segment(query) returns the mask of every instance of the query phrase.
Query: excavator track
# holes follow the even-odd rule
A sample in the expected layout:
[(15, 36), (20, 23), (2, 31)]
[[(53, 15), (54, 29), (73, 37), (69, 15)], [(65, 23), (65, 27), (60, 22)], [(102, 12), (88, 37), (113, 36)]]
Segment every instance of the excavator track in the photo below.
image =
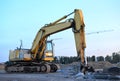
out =
[(29, 64), (31, 63), (27, 64), (26, 63), (24, 64), (23, 62), (19, 62), (19, 63), (10, 64), (5, 66), (5, 71), (9, 73), (15, 73), (13, 72), (22, 73), (31, 73), (35, 72), (44, 73), (48, 73), (55, 72), (61, 67), (57, 64), (51, 63), (38, 63), (34, 64), (34, 63)]

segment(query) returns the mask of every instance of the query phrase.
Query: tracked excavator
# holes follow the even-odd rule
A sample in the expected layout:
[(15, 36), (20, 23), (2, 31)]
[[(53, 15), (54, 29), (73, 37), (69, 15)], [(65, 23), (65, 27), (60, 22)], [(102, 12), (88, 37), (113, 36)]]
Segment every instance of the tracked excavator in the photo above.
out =
[[(56, 64), (52, 62), (54, 59), (53, 49), (53, 45), (52, 41), (47, 40), (47, 37), (53, 34), (66, 30), (71, 28), (74, 34), (75, 43), (76, 43), (77, 56), (80, 57), (81, 61), (81, 63), (84, 67), (85, 63), (84, 51), (86, 47), (85, 38), (85, 29), (84, 31), (85, 25), (84, 23), (82, 11), (78, 9), (75, 9), (73, 12), (67, 15), (66, 15), (52, 23), (46, 25), (40, 28), (40, 30), (38, 31), (36, 36), (32, 44), (32, 45), (31, 49), (25, 49), (21, 48), (21, 47), (14, 50), (10, 50), (9, 55), (9, 60), (10, 61), (6, 62), (5, 70), (8, 72), (45, 72), (43, 73), (55, 72), (60, 68), (59, 65)], [(74, 18), (72, 18), (65, 20), (69, 15), (74, 14)]]

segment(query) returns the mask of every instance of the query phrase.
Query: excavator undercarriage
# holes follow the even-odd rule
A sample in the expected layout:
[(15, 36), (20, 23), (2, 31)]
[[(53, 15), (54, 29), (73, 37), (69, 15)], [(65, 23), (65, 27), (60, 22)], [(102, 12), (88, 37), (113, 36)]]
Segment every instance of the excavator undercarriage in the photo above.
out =
[(11, 62), (11, 64), (7, 64), (7, 66), (5, 68), (6, 71), (9, 72), (22, 72), (26, 73), (31, 72), (40, 72), (44, 73), (55, 72), (60, 68), (58, 64), (47, 62), (42, 62), (38, 63), (34, 62)]

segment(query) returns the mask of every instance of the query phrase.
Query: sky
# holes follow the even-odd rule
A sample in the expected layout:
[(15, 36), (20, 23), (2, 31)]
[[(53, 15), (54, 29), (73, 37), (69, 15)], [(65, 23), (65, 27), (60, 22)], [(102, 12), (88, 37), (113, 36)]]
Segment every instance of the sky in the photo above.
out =
[[(8, 60), (9, 60), (9, 50), (13, 50), (20, 46), (20, 40), (24, 41), (23, 42), (23, 48), (27, 48), (30, 49), (32, 45), (32, 43), (39, 29), (45, 25), (55, 21), (56, 20), (74, 11), (74, 9), (81, 9), (83, 13), (84, 17), (85, 27), (85, 32), (88, 33), (100, 31), (109, 30), (115, 30), (113, 31), (107, 32), (103, 32), (96, 34), (86, 35), (86, 42), (87, 48), (86, 46), (85, 55), (88, 56), (93, 56), (91, 55), (100, 56), (112, 55), (113, 52), (119, 52), (120, 50), (120, 4), (120, 0), (0, 0), (0, 62), (4, 62)], [(54, 44), (55, 44), (54, 48), (55, 56), (77, 56), (75, 46), (74, 36), (71, 29), (67, 29), (69, 30), (63, 31), (61, 32), (50, 36), (49, 39), (54, 39)], [(73, 14), (70, 18), (71, 18), (75, 17), (74, 16)], [(60, 40), (55, 40), (58, 39)]]

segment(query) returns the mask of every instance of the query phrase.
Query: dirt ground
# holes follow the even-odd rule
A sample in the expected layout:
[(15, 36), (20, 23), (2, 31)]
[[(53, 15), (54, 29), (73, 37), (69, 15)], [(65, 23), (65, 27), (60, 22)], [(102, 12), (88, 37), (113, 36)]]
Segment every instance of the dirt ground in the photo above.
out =
[(63, 76), (59, 73), (53, 73), (43, 74), (39, 73), (38, 75), (38, 73), (34, 73), (28, 74), (22, 73), (18, 74), (14, 73), (13, 74), (3, 73), (4, 74), (0, 74), (0, 81), (75, 81), (71, 78), (64, 78), (64, 76)]
[(120, 81), (118, 80), (109, 80), (95, 79), (86, 79), (78, 78), (71, 76), (66, 75), (59, 72), (55, 73), (47, 73), (49, 74), (45, 73), (46, 74), (40, 73), (28, 73), (30, 74), (26, 73), (27, 74), (23, 73), (18, 73), (20, 74), (16, 73), (9, 74), (7, 73), (0, 73), (0, 81)]
[[(112, 79), (104, 79), (106, 80), (103, 79), (105, 76), (105, 78), (111, 75), (96, 75), (97, 77), (101, 77), (103, 78), (101, 79), (95, 79), (91, 78), (91, 75), (88, 75), (84, 76), (83, 74), (79, 74), (78, 71), (78, 67), (79, 65), (78, 64), (80, 63), (71, 63), (73, 64), (64, 65), (62, 64), (60, 65), (61, 67), (62, 68), (55, 73), (6, 73), (4, 70), (4, 65), (0, 65), (0, 81), (120, 81), (120, 79), (115, 79), (116, 80)], [(118, 77), (120, 78), (120, 76), (116, 76)], [(104, 64), (103, 62), (102, 64)], [(77, 67), (76, 65), (77, 65), (78, 65)]]

